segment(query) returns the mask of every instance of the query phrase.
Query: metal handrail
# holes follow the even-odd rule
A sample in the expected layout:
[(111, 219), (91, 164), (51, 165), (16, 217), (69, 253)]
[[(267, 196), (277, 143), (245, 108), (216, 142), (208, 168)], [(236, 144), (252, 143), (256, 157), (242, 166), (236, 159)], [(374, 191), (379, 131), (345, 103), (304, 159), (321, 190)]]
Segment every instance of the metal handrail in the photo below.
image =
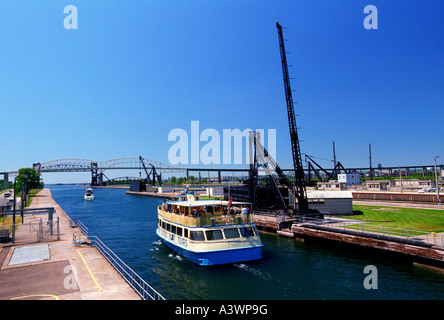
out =
[(368, 223), (357, 223), (354, 221), (336, 220), (328, 219), (319, 219), (312, 217), (314, 218), (305, 218), (301, 223), (305, 225), (312, 225), (312, 227), (327, 229), (334, 231), (341, 231), (345, 233), (351, 233), (369, 237), (387, 239), (387, 240), (408, 243), (416, 245), (439, 246), (444, 247), (444, 235), (442, 234), (437, 235), (433, 232), (429, 232), (407, 229), (368, 225)]
[(83, 234), (87, 236), (88, 234), (88, 229), (80, 220), (76, 219), (73, 220), (74, 223), (79, 229)]
[(117, 271), (144, 300), (150, 299), (153, 300), (165, 300), (165, 298), (153, 288), (126, 264), (111, 250), (97, 237), (93, 236), (88, 238), (92, 241), (94, 247), (96, 247), (102, 254), (114, 267)]
[[(75, 219), (75, 223), (82, 233), (90, 240), (92, 245), (98, 249), (101, 254), (105, 257), (116, 270), (127, 282), (139, 295), (142, 299), (147, 300), (147, 299), (156, 300), (165, 300), (165, 298), (153, 288), (135, 272), (126, 264), (110, 249), (97, 237), (88, 235), (88, 228), (82, 223), (77, 219)], [(73, 241), (76, 245), (80, 243), (77, 239), (76, 231), (73, 234)]]

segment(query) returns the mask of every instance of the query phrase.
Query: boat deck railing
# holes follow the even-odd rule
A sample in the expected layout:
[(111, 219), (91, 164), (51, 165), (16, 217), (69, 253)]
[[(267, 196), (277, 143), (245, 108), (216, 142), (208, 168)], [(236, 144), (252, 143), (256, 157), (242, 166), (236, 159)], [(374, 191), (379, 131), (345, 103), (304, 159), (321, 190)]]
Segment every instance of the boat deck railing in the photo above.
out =
[(176, 223), (192, 227), (197, 227), (218, 226), (234, 224), (241, 224), (254, 223), (254, 218), (253, 214), (213, 214), (208, 214), (204, 216), (200, 216), (196, 217), (183, 215), (175, 213), (169, 212), (159, 209), (159, 213), (167, 220)]

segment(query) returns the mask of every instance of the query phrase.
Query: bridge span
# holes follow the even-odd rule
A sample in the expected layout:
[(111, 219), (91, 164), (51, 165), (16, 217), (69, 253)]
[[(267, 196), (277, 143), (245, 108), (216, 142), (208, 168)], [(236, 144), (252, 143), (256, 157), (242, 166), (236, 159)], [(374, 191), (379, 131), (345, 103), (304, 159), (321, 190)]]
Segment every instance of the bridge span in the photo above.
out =
[(37, 163), (33, 164), (34, 169), (39, 173), (56, 172), (91, 172), (91, 185), (94, 186), (103, 184), (103, 178), (106, 177), (104, 173), (105, 170), (142, 170), (142, 168), (150, 168), (158, 172), (177, 172), (186, 173), (186, 169), (182, 168), (173, 167), (157, 161), (143, 158), (141, 157), (130, 157), (128, 158), (120, 158), (103, 161), (98, 161), (86, 159), (71, 158), (54, 160), (42, 163)]
[[(146, 169), (160, 173), (180, 173), (184, 175), (188, 178), (191, 172), (217, 172), (218, 176), (218, 181), (221, 182), (222, 172), (243, 172), (248, 173), (249, 169), (234, 169), (212, 168), (191, 168), (175, 167), (153, 160), (147, 159), (140, 157), (129, 157), (125, 158), (120, 158), (103, 161), (99, 161), (87, 159), (71, 158), (60, 159), (39, 163), (34, 163), (32, 167), (39, 173), (64, 172), (91, 172), (91, 185), (102, 185), (104, 177), (108, 178), (103, 172), (107, 170), (139, 170), (139, 172)], [(9, 172), (0, 172), (0, 175), (4, 175), (4, 180), (7, 184), (8, 179), (17, 176), (18, 171), (11, 171)]]
[[(91, 172), (91, 185), (98, 185), (103, 184), (103, 178), (106, 177), (103, 171), (110, 170), (139, 170), (139, 172), (148, 168), (159, 173), (179, 173), (184, 174), (188, 178), (190, 173), (197, 172), (200, 177), (200, 172), (217, 172), (217, 181), (222, 182), (222, 173), (244, 172), (248, 176), (249, 168), (242, 169), (236, 168), (207, 168), (193, 168), (175, 167), (153, 160), (147, 159), (140, 157), (128, 157), (126, 158), (119, 158), (103, 161), (98, 161), (86, 159), (70, 158), (54, 160), (41, 163), (34, 163), (33, 166), (39, 173), (60, 172)], [(393, 170), (404, 170), (404, 172), (415, 172), (424, 170), (434, 165), (419, 165), (411, 166), (381, 167), (376, 170), (388, 170), (390, 175)], [(347, 172), (358, 172), (365, 173), (375, 170), (375, 168), (345, 168)], [(7, 184), (8, 179), (16, 176), (19, 173), (16, 171), (0, 172), (4, 176), (4, 180)], [(294, 169), (282, 169), (291, 177), (294, 173)], [(310, 175), (309, 168), (303, 170)], [(440, 170), (443, 171), (443, 165), (439, 165)], [(324, 169), (328, 171), (332, 171), (334, 169)]]
[(54, 160), (42, 163), (36, 163), (32, 165), (38, 172), (88, 172), (92, 170), (101, 170), (124, 169), (141, 169), (142, 165), (141, 161), (143, 161), (146, 166), (155, 166), (157, 170), (173, 172), (185, 172), (186, 169), (169, 166), (160, 162), (148, 159), (142, 159), (135, 157), (129, 158), (121, 158), (103, 161), (98, 161), (85, 159), (71, 158)]

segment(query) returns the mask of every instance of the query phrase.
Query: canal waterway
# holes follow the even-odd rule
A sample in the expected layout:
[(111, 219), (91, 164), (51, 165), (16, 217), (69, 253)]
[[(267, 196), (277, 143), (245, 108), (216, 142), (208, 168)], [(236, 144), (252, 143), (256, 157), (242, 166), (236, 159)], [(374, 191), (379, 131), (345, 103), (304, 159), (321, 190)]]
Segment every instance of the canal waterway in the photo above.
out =
[[(332, 245), (324, 243), (307, 243), (266, 233), (261, 233), (263, 248), (263, 259), (259, 261), (209, 267), (200, 267), (179, 256), (160, 242), (155, 232), (157, 225), (157, 206), (162, 203), (163, 199), (130, 195), (125, 194), (125, 189), (95, 189), (95, 200), (89, 201), (82, 199), (86, 189), (78, 186), (48, 186), (54, 199), (70, 217), (79, 219), (88, 229), (90, 234), (98, 237), (128, 265), (167, 299), (204, 300), (228, 299), (261, 300), (345, 299), (349, 300), (360, 299), (431, 300), (444, 298), (444, 273), (439, 271), (419, 266), (414, 266), (404, 259), (396, 258), (366, 250), (345, 248), (339, 245)], [(377, 276), (377, 289), (366, 289), (364, 285), (365, 280), (368, 275)], [(364, 274), (364, 268), (369, 265), (376, 266), (377, 274)]]

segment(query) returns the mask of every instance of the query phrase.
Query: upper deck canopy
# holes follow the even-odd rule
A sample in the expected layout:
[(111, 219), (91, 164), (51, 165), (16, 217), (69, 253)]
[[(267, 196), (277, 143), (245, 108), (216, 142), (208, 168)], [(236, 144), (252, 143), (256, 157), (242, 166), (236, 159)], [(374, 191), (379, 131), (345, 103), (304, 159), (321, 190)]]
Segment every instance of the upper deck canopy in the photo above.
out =
[[(175, 205), (179, 206), (188, 207), (217, 206), (228, 206), (229, 202), (230, 201), (222, 200), (202, 200), (192, 201), (189, 200), (185, 201), (168, 201), (167, 204), (171, 205)], [(236, 202), (232, 201), (231, 206), (247, 205), (251, 205), (251, 203), (247, 202)]]

